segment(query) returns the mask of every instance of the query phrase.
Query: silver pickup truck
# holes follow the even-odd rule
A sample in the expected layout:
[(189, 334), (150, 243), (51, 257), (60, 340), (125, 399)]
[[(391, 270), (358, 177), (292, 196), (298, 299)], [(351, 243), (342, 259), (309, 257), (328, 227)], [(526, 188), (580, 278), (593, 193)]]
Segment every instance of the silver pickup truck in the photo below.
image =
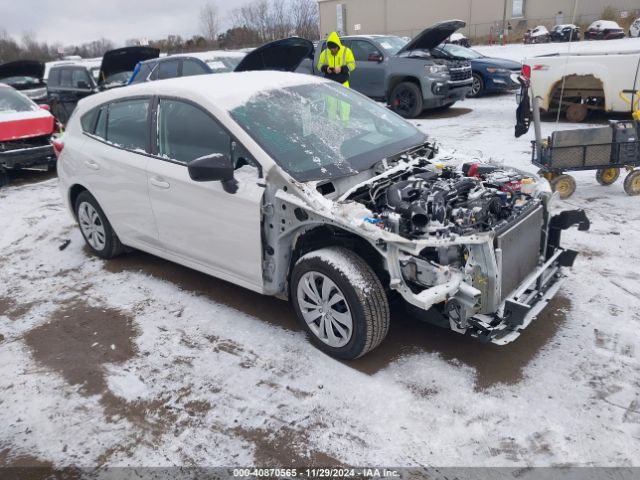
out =
[[(350, 84), (352, 88), (374, 99), (384, 101), (397, 113), (406, 118), (416, 118), (426, 109), (446, 108), (465, 98), (472, 86), (472, 70), (468, 60), (454, 57), (435, 48), (456, 31), (465, 26), (465, 22), (458, 20), (452, 20), (436, 24), (426, 29), (408, 43), (400, 37), (389, 35), (362, 35), (341, 37), (342, 43), (353, 51), (356, 62), (356, 69), (351, 75)], [(315, 75), (324, 75), (316, 69), (320, 54), (326, 47), (325, 42), (320, 42), (316, 49), (312, 66), (306, 61), (298, 71), (311, 69)]]

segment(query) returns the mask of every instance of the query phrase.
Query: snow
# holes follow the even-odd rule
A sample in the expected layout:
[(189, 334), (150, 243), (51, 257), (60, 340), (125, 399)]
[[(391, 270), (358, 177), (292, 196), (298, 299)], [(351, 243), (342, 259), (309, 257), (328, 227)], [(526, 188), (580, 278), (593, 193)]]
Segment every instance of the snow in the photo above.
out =
[(473, 48), (482, 54), (491, 57), (505, 58), (516, 61), (521, 62), (526, 58), (531, 58), (537, 56), (571, 52), (572, 53), (585, 53), (592, 54), (622, 52), (635, 52), (640, 51), (640, 38), (625, 38), (625, 39), (598, 41), (584, 41), (568, 43), (555, 43), (523, 45), (491, 46), (474, 46)]
[[(640, 466), (640, 284), (637, 273), (640, 252), (638, 199), (626, 196), (619, 181), (608, 188), (597, 185), (593, 172), (575, 173), (578, 189), (573, 198), (555, 203), (554, 210), (584, 208), (593, 223), (590, 232), (564, 231), (562, 244), (581, 252), (559, 295), (560, 303), (507, 347), (495, 347), (394, 316), (389, 336), (379, 349), (354, 362), (342, 363), (326, 356), (309, 345), (286, 304), (135, 252), (111, 263), (88, 254), (76, 225), (63, 206), (56, 179), (1, 188), (0, 195), (0, 306), (6, 297), (28, 306), (20, 314), (0, 310), (0, 426), (0, 449), (64, 465), (247, 466), (263, 461), (260, 439), (270, 439), (304, 460), (318, 451), (346, 465), (461, 466), (504, 466), (517, 471), (535, 465)], [(63, 303), (82, 300), (95, 307), (115, 309), (131, 317), (136, 329), (136, 355), (121, 363), (105, 365), (105, 392), (89, 396), (34, 356), (23, 338), (48, 322)], [(516, 103), (512, 95), (466, 100), (444, 113), (429, 113), (413, 122), (441, 143), (442, 151), (497, 161), (535, 173), (530, 161), (530, 134), (517, 140), (513, 136)], [(548, 45), (482, 47), (519, 60)], [(121, 400), (116, 420), (103, 399), (109, 395)], [(545, 121), (542, 134), (577, 126)], [(232, 97), (248, 95), (249, 86), (242, 84)], [(614, 41), (587, 45), (616, 48)], [(72, 240), (65, 250), (58, 249), (65, 239)], [(96, 341), (87, 337), (88, 348)]]
[(0, 123), (17, 121), (38, 119), (43, 118), (50, 118), (51, 114), (47, 111), (36, 107), (34, 110), (26, 111), (0, 111)]
[(341, 251), (330, 249), (323, 249), (311, 252), (303, 256), (299, 261), (306, 259), (318, 259), (327, 263), (342, 273), (349, 280), (350, 284), (355, 286), (365, 293), (369, 291), (370, 287), (370, 283), (366, 280), (362, 274), (351, 261), (347, 255)]

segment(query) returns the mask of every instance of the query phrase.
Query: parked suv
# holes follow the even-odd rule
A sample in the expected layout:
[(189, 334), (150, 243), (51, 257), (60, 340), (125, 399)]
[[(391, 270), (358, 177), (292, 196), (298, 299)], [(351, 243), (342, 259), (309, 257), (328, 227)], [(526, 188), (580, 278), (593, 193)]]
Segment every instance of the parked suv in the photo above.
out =
[(105, 52), (102, 60), (97, 81), (94, 75), (95, 64), (80, 62), (73, 64), (66, 63), (52, 66), (49, 71), (47, 90), (48, 100), (53, 113), (61, 123), (66, 124), (78, 101), (99, 91), (120, 86), (126, 85), (137, 63), (146, 59), (159, 57), (159, 49), (147, 47), (126, 47)]
[[(63, 199), (78, 222), (89, 249), (104, 259), (124, 253), (125, 245), (157, 255), (252, 290), (290, 300), (300, 322), (315, 345), (334, 357), (349, 359), (363, 355), (381, 343), (389, 329), (389, 295), (395, 295), (436, 325), (501, 345), (513, 341), (555, 295), (563, 279), (562, 267), (571, 266), (577, 253), (560, 248), (560, 232), (577, 222), (589, 228), (584, 212), (566, 212), (551, 218), (549, 186), (513, 169), (474, 164), (462, 169), (438, 165), (442, 160), (423, 132), (377, 103), (330, 80), (286, 72), (242, 72), (164, 80), (111, 90), (82, 100), (68, 125), (58, 162), (59, 182)], [(332, 106), (339, 102), (349, 110), (349, 118), (340, 117)]]
[[(439, 23), (426, 29), (408, 43), (400, 37), (384, 35), (341, 36), (341, 42), (352, 50), (356, 61), (356, 69), (352, 73), (350, 79), (350, 87), (374, 99), (386, 101), (395, 112), (406, 118), (414, 118), (420, 115), (423, 110), (450, 106), (466, 97), (471, 90), (472, 82), (472, 69), (468, 60), (444, 54), (436, 48), (459, 29), (465, 26), (465, 22), (456, 20)], [(313, 69), (315, 74), (323, 75), (315, 69), (321, 52), (326, 48), (326, 42), (321, 42), (315, 53)]]

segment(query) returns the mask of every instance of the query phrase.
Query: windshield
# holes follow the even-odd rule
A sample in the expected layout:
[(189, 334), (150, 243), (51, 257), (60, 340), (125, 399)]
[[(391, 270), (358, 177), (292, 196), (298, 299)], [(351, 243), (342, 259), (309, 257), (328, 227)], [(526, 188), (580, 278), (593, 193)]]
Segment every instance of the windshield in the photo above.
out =
[(447, 44), (442, 47), (446, 52), (454, 56), (470, 60), (475, 59), (481, 58), (484, 56), (479, 53), (471, 49), (461, 46), (453, 44)]
[(115, 73), (109, 76), (101, 82), (103, 86), (111, 86), (119, 84), (123, 85), (127, 83), (133, 72), (131, 71), (121, 72)]
[(384, 37), (377, 37), (375, 38), (383, 49), (390, 55), (394, 55), (403, 47), (409, 42), (403, 38), (392, 36)]
[(208, 66), (209, 66), (213, 73), (221, 73), (230, 72), (234, 70), (243, 58), (244, 57), (214, 57), (216, 58), (207, 59), (206, 62)]
[(415, 127), (387, 109), (360, 95), (333, 82), (331, 83), (308, 84), (260, 93), (254, 96), (245, 104), (232, 110), (231, 116), (285, 171), (299, 181), (319, 180), (334, 177), (351, 175), (368, 169), (381, 160), (426, 141), (426, 136)]
[(18, 112), (35, 111), (39, 109), (35, 104), (25, 97), (14, 90), (10, 88), (0, 88), (0, 112), (4, 113), (13, 112)]

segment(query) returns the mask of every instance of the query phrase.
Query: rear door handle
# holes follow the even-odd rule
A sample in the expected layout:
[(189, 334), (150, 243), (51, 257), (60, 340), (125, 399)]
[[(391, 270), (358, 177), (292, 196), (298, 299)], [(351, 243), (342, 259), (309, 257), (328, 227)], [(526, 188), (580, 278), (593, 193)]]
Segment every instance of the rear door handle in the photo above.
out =
[(150, 183), (154, 186), (161, 189), (168, 189), (170, 188), (170, 184), (162, 179), (157, 177), (151, 177), (150, 179)]
[(99, 170), (100, 168), (100, 166), (95, 162), (91, 160), (85, 160), (84, 163), (88, 168), (95, 170)]

